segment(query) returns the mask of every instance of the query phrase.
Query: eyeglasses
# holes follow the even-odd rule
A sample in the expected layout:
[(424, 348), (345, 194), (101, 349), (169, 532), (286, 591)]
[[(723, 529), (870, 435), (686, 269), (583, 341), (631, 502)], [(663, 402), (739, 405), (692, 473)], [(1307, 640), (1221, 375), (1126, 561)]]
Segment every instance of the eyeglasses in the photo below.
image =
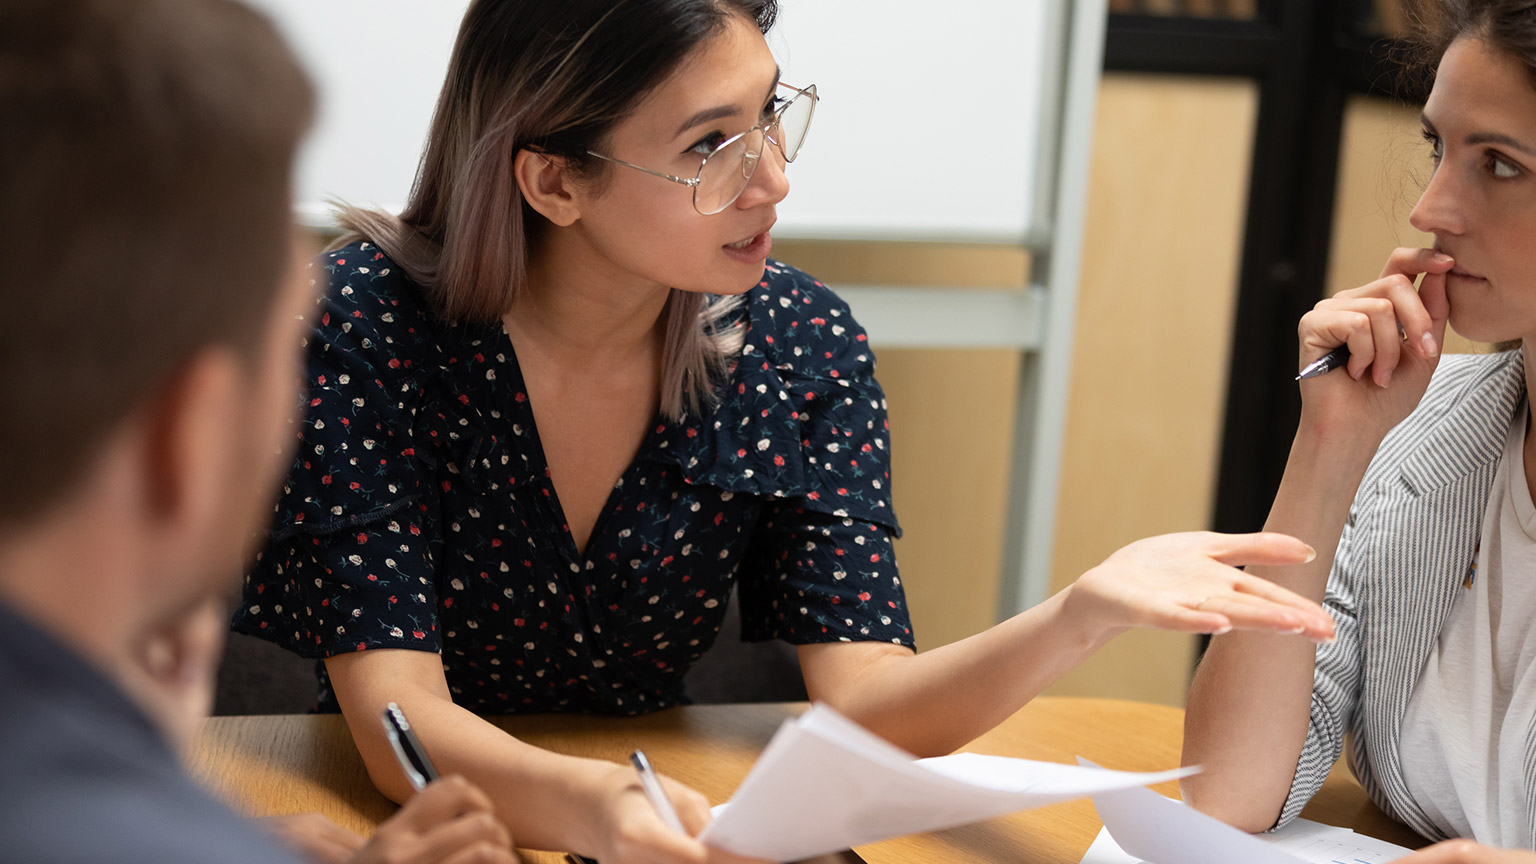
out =
[(704, 157), (695, 176), (686, 178), (651, 169), (589, 150), (588, 155), (690, 187), (693, 191), (693, 205), (701, 215), (712, 215), (723, 211), (737, 200), (752, 179), (768, 141), (779, 148), (787, 163), (794, 161), (803, 143), (819, 98), (814, 84), (800, 90), (780, 82), (778, 86), (793, 91), (788, 98), (775, 98), (776, 107), (767, 121), (723, 141)]

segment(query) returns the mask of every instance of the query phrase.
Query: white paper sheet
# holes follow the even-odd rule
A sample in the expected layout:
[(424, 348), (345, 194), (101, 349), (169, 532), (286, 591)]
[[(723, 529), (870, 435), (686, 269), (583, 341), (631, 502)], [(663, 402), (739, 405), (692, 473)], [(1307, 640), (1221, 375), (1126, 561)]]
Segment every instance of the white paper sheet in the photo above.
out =
[(1167, 781), (1193, 772), (1181, 769), (1148, 775), (1000, 757), (965, 754), (918, 760), (822, 705), (817, 705), (800, 718), (787, 721), (775, 735), (727, 807), (716, 808), (716, 818), (699, 837), (706, 844), (742, 855), (781, 861), (796, 860), (908, 834), (932, 831), (1106, 791)]
[(1093, 802), (1106, 826), (1083, 859), (1083, 864), (1230, 864), (1299, 864), (1384, 864), (1413, 850), (1344, 829), (1300, 819), (1278, 832), (1250, 835), (1147, 789), (1130, 789), (1094, 794)]

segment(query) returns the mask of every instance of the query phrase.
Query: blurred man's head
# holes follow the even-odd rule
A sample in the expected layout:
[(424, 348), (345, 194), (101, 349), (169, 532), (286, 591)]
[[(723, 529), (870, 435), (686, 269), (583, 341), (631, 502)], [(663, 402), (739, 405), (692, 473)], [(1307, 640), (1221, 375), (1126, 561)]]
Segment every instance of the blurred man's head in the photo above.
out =
[[(299, 315), (311, 298), (307, 280), (296, 278), (289, 198), (293, 156), (313, 112), (310, 84), (269, 22), (242, 6), (221, 0), (8, 0), (0, 6), (0, 381), (0, 596), (72, 637), (113, 629), (91, 605), (117, 601), (123, 630), (146, 626), (220, 590), (233, 589), (241, 544), (269, 508), (299, 374)], [(76, 592), (66, 620), (54, 594)]]

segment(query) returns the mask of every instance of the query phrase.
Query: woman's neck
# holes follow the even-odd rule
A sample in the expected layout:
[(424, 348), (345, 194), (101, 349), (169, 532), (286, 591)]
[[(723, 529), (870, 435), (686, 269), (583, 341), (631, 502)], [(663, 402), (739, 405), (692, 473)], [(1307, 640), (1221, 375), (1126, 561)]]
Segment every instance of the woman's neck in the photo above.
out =
[(504, 317), (504, 323), (520, 353), (526, 345), (576, 368), (646, 355), (658, 350), (665, 325), (663, 317), (670, 291), (666, 286), (642, 280), (580, 251), (546, 247), (530, 257), (527, 281), (510, 311)]

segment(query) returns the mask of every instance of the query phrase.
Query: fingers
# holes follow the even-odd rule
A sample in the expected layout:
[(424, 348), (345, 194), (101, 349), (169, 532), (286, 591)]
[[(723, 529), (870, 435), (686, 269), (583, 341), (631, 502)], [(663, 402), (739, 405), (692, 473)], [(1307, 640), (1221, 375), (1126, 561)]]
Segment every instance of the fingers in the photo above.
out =
[(1536, 861), (1536, 854), (1526, 850), (1502, 849), (1482, 845), (1468, 839), (1456, 839), (1435, 844), (1406, 856), (1396, 859), (1392, 864), (1529, 864)]
[(256, 821), (262, 828), (276, 836), (278, 840), (311, 864), (344, 864), (366, 843), (363, 837), (317, 813), (300, 814), (268, 817)]
[[(629, 862), (649, 862), (653, 864), (708, 864), (708, 850), (688, 833), (676, 832), (664, 822), (639, 783), (634, 783), (634, 772), (618, 771), (619, 785), (607, 811), (608, 837), (602, 848), (584, 855), (593, 855), (605, 864), (609, 861), (625, 864)], [(709, 820), (708, 803), (702, 795), (672, 779), (660, 778), (677, 814), (690, 832), (697, 832)]]
[(697, 836), (712, 819), (711, 810), (707, 798), (693, 789), (664, 775), (658, 775), (658, 779), (662, 782), (665, 791), (686, 830), (690, 836)]
[[(1399, 363), (1402, 343), (1400, 333), (1401, 324), (1393, 300), (1389, 298), (1377, 298), (1358, 302), (1370, 305), (1373, 311), (1368, 316), (1375, 357), (1369, 363), (1374, 383), (1380, 387), (1387, 387)], [(1382, 290), (1390, 294), (1395, 292), (1403, 286), (1390, 284), (1382, 286)], [(1358, 370), (1351, 368), (1357, 378), (1366, 370), (1362, 365)], [(1415, 295), (1412, 305), (1416, 307), (1420, 306)], [(1356, 358), (1352, 356), (1350, 366), (1354, 367)], [(1426, 320), (1428, 315), (1419, 308), (1419, 311)]]
[(1173, 631), (1214, 635), (1225, 634), (1233, 629), (1231, 621), (1224, 615), (1207, 609), (1212, 605), (1209, 598), (1201, 598), (1187, 605), (1171, 600), (1166, 600), (1151, 610), (1151, 618), (1136, 623), (1144, 626)]
[(1240, 575), (1233, 589), (1242, 595), (1270, 606), (1285, 609), (1299, 620), (1303, 632), (1315, 641), (1332, 641), (1335, 635), (1335, 623), (1331, 615), (1318, 604), (1266, 579), (1244, 573)]
[(425, 861), (448, 860), (450, 856), (481, 847), (508, 850), (512, 847), (512, 839), (509, 831), (488, 811), (478, 811), (461, 816), (427, 831), (422, 839), (420, 860)]
[[(664, 824), (649, 801), (637, 789), (615, 815), (614, 861), (653, 861), (671, 864), (707, 864), (708, 852), (704, 846), (691, 836), (673, 830)], [(609, 861), (609, 855), (598, 855), (601, 861)]]
[(1315, 643), (1329, 642), (1335, 637), (1332, 619), (1321, 608), (1303, 609), (1238, 591), (1210, 597), (1199, 609), (1226, 616), (1232, 630), (1258, 630), (1305, 636)]
[(451, 776), (434, 782), (411, 798), (401, 810), (382, 824), (372, 840), (353, 860), (351, 864), (374, 864), (379, 861), (394, 864), (504, 864), (518, 860), (511, 850), (512, 838), (505, 826), (495, 817), (489, 800), (482, 791), (461, 777)]
[(490, 812), (494, 809), (491, 801), (481, 790), (462, 777), (456, 775), (443, 778), (429, 785), (412, 797), (390, 821), (398, 820), (416, 833), (425, 833), (435, 826), (470, 812)]
[(708, 864), (775, 864), (765, 859), (748, 858), (710, 847), (708, 847)]
[[(1352, 377), (1360, 379), (1368, 367), (1372, 369), (1374, 383), (1385, 388), (1400, 362), (1403, 348), (1426, 361), (1438, 356), (1450, 307), (1445, 295), (1445, 275), (1455, 264), (1451, 257), (1430, 249), (1401, 248), (1393, 252), (1377, 281), (1343, 292), (1319, 303), (1302, 321), (1303, 362), (1308, 362), (1339, 345), (1348, 345), (1351, 355), (1348, 370)], [(1422, 273), (1424, 277), (1418, 288), (1413, 281)]]
[(520, 859), (511, 849), (492, 846), (488, 844), (477, 844), (471, 847), (460, 850), (449, 857), (442, 860), (442, 864), (518, 864)]
[(1450, 256), (1433, 249), (1416, 247), (1399, 247), (1390, 254), (1379, 278), (1397, 275), (1412, 277), (1422, 273), (1444, 274), (1454, 267), (1454, 259)]
[(1443, 344), (1443, 335), (1450, 311), (1450, 306), (1446, 293), (1446, 273), (1426, 273), (1419, 285), (1419, 297), (1431, 319), (1432, 323), (1430, 332), (1437, 346)]
[(1113, 627), (1138, 626), (1217, 634), (1240, 629), (1304, 635), (1318, 643), (1334, 639), (1334, 621), (1319, 604), (1259, 577), (1240, 572), (1233, 565), (1295, 565), (1313, 561), (1317, 553), (1298, 538), (1272, 532), (1232, 535), (1204, 531), (1148, 538), (1128, 546), (1085, 575), (1072, 589), (1081, 592), (1088, 616), (1099, 616)]
[(1229, 566), (1268, 565), (1279, 566), (1306, 563), (1315, 559), (1316, 551), (1306, 543), (1289, 535), (1273, 532), (1260, 532), (1244, 534), (1223, 534), (1207, 532), (1202, 535), (1206, 545), (1205, 554), (1212, 560)]

